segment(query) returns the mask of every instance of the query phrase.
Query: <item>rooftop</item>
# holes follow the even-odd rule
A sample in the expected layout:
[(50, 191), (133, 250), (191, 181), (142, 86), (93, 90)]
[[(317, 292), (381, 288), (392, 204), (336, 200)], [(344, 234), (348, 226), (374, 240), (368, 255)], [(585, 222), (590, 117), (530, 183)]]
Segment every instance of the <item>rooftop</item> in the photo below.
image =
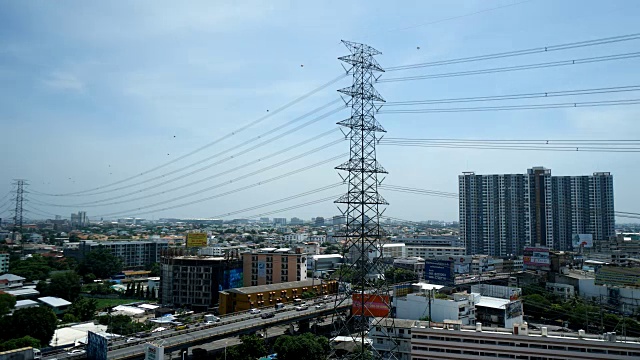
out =
[(475, 303), (475, 306), (477, 306), (498, 309), (505, 309), (507, 304), (511, 302), (509, 299), (504, 299), (492, 297), (485, 296), (481, 296), (479, 302)]
[(223, 291), (227, 293), (250, 294), (261, 293), (273, 291), (279, 291), (288, 289), (292, 288), (296, 288), (309, 286), (309, 287), (315, 284), (320, 285), (320, 281), (315, 281), (310, 279), (310, 280), (297, 281), (266, 285), (262, 285), (247, 287), (231, 289)]
[(20, 281), (24, 281), (25, 279), (23, 277), (11, 274), (2, 274), (4, 275), (0, 275), (0, 280), (8, 280), (9, 282)]
[(28, 300), (20, 300), (16, 301), (15, 308), (28, 307), (34, 306), (38, 306), (38, 303), (32, 300)]
[(61, 307), (71, 305), (71, 302), (68, 301), (64, 299), (56, 297), (46, 296), (48, 297), (44, 297), (38, 298), (38, 302), (39, 301), (52, 307)]
[(36, 296), (40, 294), (37, 290), (29, 288), (20, 288), (22, 289), (9, 290), (5, 290), (4, 292), (11, 295), (16, 297), (19, 296)]

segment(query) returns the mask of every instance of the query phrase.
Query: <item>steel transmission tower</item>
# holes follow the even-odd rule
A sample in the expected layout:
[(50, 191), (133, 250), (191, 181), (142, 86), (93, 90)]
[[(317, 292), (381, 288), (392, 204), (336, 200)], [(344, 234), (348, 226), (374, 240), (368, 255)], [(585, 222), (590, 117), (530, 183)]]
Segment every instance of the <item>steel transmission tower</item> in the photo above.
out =
[[(352, 54), (338, 58), (351, 66), (347, 72), (352, 75), (353, 84), (338, 91), (350, 97), (346, 104), (351, 105), (351, 116), (337, 124), (349, 129), (346, 134), (350, 141), (350, 159), (335, 168), (347, 172), (347, 176), (342, 178), (348, 185), (348, 192), (334, 202), (345, 205), (346, 228), (340, 234), (344, 239), (343, 250), (347, 259), (346, 264), (339, 271), (339, 294), (346, 295), (343, 299), (338, 298), (335, 303), (343, 303), (349, 299), (353, 300), (351, 316), (339, 316), (334, 322), (336, 335), (349, 336), (361, 348), (345, 357), (362, 359), (379, 358), (392, 359), (397, 358), (397, 346), (393, 345), (393, 331), (390, 332), (386, 351), (378, 353), (373, 348), (369, 349), (367, 338), (370, 329), (383, 322), (385, 331), (393, 327), (389, 286), (378, 276), (384, 273), (385, 266), (382, 260), (382, 233), (379, 221), (381, 215), (380, 207), (389, 204), (378, 192), (379, 181), (378, 174), (388, 173), (376, 160), (376, 144), (378, 140), (378, 133), (386, 132), (374, 117), (378, 109), (375, 102), (385, 102), (372, 85), (377, 79), (373, 73), (384, 71), (373, 57), (382, 53), (367, 45), (343, 41)], [(351, 284), (349, 289), (346, 283)]]
[(18, 233), (22, 234), (23, 222), (23, 212), (24, 190), (24, 186), (27, 185), (26, 180), (20, 179), (15, 179), (12, 185), (16, 186), (15, 205), (13, 220), (14, 220), (13, 235), (13, 240), (16, 241)]

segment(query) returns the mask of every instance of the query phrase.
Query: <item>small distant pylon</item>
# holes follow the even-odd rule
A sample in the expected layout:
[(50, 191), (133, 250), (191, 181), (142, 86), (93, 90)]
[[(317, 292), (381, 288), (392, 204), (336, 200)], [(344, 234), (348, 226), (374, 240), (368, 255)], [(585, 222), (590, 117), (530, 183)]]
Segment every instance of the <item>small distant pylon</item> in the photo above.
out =
[[(23, 208), (24, 194), (25, 192), (24, 187), (28, 184), (26, 180), (22, 179), (14, 179), (12, 184), (16, 187), (16, 191), (14, 199), (15, 201), (15, 207), (13, 211), (13, 218), (14, 222), (12, 238), (14, 242), (21, 240), (23, 227)], [(18, 234), (20, 234), (20, 239), (18, 239)]]

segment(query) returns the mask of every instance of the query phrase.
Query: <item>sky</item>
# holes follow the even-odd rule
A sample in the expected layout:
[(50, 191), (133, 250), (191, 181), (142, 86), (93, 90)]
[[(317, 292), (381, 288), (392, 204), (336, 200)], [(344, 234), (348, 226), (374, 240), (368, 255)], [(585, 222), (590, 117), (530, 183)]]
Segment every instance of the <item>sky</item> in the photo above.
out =
[[(350, 1), (191, 1), (187, 4), (169, 1), (99, 2), (68, 1), (36, 2), (0, 0), (0, 200), (0, 217), (8, 217), (13, 179), (28, 179), (26, 217), (33, 219), (82, 211), (95, 218), (223, 217), (228, 219), (251, 217), (344, 193), (346, 185), (281, 202), (276, 201), (341, 182), (335, 166), (346, 160), (348, 146), (335, 123), (350, 116), (336, 90), (351, 84), (346, 76), (280, 112), (275, 110), (346, 73), (337, 58), (349, 53), (339, 40), (363, 42), (383, 52), (376, 58), (383, 68), (531, 48), (636, 33), (640, 9), (639, 1), (540, 0)], [(639, 154), (492, 150), (378, 146), (378, 160), (388, 171), (384, 184), (457, 193), (459, 174), (470, 170), (480, 174), (521, 173), (534, 166), (549, 167), (554, 175), (584, 175), (603, 170), (613, 173), (616, 211), (640, 212), (637, 180), (640, 175)], [(630, 106), (511, 111), (376, 115), (390, 138), (535, 139), (640, 139), (640, 105)], [(637, 57), (624, 60), (513, 72), (375, 84), (377, 90), (388, 102), (640, 85)], [(640, 40), (591, 47), (405, 71), (385, 72), (380, 79), (461, 71), (637, 52)], [(384, 215), (411, 220), (458, 220), (458, 200), (380, 190), (390, 204)], [(442, 105), (437, 107), (509, 105), (640, 98), (635, 92), (570, 98), (515, 100), (510, 102)], [(338, 214), (336, 205), (329, 201), (262, 216), (311, 218)], [(333, 110), (337, 111), (306, 126), (301, 125)], [(295, 171), (322, 162), (306, 171)], [(42, 195), (80, 193), (72, 196)]]

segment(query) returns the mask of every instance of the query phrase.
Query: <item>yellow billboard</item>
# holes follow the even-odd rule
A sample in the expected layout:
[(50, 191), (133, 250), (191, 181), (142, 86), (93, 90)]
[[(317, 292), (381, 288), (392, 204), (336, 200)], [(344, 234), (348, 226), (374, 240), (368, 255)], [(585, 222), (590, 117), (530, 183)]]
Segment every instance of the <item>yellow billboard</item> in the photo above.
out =
[(205, 233), (189, 233), (187, 234), (186, 245), (188, 247), (206, 247), (208, 244), (207, 238), (207, 234)]

